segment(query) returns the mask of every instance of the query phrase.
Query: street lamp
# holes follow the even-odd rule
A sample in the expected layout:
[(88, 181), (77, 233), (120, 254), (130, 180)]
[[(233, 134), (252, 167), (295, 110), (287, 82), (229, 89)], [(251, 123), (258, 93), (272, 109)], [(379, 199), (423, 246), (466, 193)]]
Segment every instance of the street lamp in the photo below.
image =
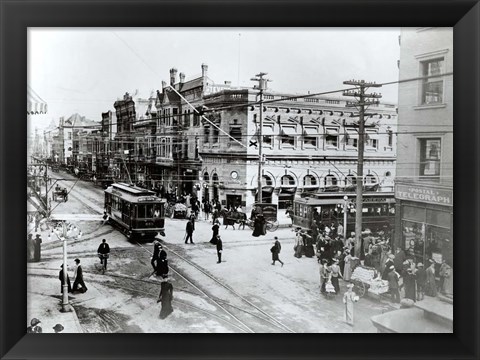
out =
[(337, 209), (341, 209), (343, 213), (344, 218), (343, 223), (343, 235), (344, 241), (346, 240), (347, 236), (347, 220), (348, 212), (354, 212), (356, 211), (355, 206), (356, 206), (354, 201), (349, 201), (348, 197), (346, 194), (343, 198), (343, 204), (341, 203), (337, 204)]
[(67, 226), (66, 222), (62, 220), (61, 225), (61, 229), (56, 228), (52, 231), (63, 243), (63, 280), (64, 278), (62, 289), (62, 305), (61, 312), (70, 312), (73, 310), (69, 304), (68, 293), (68, 285), (67, 278), (68, 280), (67, 263), (67, 240), (72, 237), (74, 231), (78, 231), (77, 238), (80, 238), (82, 234), (80, 230), (70, 224)]

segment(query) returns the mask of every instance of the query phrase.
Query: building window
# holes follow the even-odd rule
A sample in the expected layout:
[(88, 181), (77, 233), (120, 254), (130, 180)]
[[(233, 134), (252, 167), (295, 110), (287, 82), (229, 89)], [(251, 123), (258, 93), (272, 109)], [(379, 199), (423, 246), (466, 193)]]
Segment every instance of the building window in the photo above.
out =
[(273, 137), (274, 133), (273, 126), (263, 126), (262, 133), (262, 145), (263, 147), (272, 148), (273, 146)]
[(267, 176), (268, 175), (263, 175), (262, 178), (262, 187), (265, 186), (272, 186), (273, 184), (271, 177)]
[(377, 182), (376, 178), (375, 176), (371, 174), (367, 174), (365, 177), (365, 184), (368, 185), (376, 184)]
[[(443, 81), (442, 77), (435, 77), (423, 80), (422, 93), (422, 104), (437, 104), (443, 102)], [(421, 62), (422, 72), (422, 76), (426, 77), (429, 76), (440, 75), (443, 71), (444, 63), (444, 59), (442, 58), (440, 59), (435, 59)]]
[(387, 135), (388, 133), (388, 147), (393, 147), (393, 132), (394, 131), (388, 130)]
[(428, 139), (420, 139), (420, 176), (428, 177), (430, 179), (439, 180), (440, 172), (440, 162), (441, 140), (440, 138), (432, 138)]
[(281, 179), (281, 185), (284, 186), (293, 186), (295, 185), (295, 181), (293, 177), (289, 175), (283, 175)]
[(346, 130), (345, 139), (345, 143), (348, 147), (357, 149), (356, 148), (358, 147), (358, 141), (359, 135), (357, 131), (353, 129), (348, 129)]
[(219, 141), (219, 131), (218, 127), (213, 127), (212, 136), (212, 142), (213, 144), (217, 144)]
[(353, 174), (350, 174), (346, 176), (345, 181), (345, 185), (348, 187), (355, 186), (357, 183), (356, 175), (355, 177)]
[(366, 138), (365, 145), (368, 150), (368, 148), (373, 149), (378, 149), (378, 133), (375, 131), (367, 131), (366, 136), (367, 134)]
[(312, 175), (307, 175), (304, 177), (303, 184), (305, 186), (315, 186), (317, 185), (317, 181), (315, 177)]
[(205, 126), (204, 129), (204, 142), (205, 144), (209, 143), (210, 131), (210, 126)]
[(281, 128), (281, 143), (282, 147), (288, 147), (293, 148), (295, 145), (295, 141), (296, 131), (295, 127), (288, 127), (286, 126)]
[[(242, 142), (242, 132), (241, 127), (231, 127), (230, 132), (230, 143), (233, 144), (238, 144), (238, 142)], [(234, 139), (238, 141), (236, 141), (232, 140)]]
[(326, 175), (324, 179), (324, 185), (327, 187), (332, 186), (336, 186), (337, 184), (337, 179), (334, 175), (330, 174), (328, 175)]
[(318, 132), (317, 128), (313, 127), (305, 127), (303, 135), (303, 142), (305, 147), (316, 148), (317, 146)]
[(325, 143), (327, 147), (334, 148), (338, 148), (338, 128), (337, 128), (331, 127), (333, 128), (325, 128)]

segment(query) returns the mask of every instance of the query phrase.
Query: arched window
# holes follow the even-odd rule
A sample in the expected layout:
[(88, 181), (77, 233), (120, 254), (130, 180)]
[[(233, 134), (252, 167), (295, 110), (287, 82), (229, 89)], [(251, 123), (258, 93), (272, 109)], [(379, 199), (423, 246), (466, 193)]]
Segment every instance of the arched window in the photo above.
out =
[(295, 185), (295, 181), (293, 177), (290, 175), (283, 175), (281, 179), (281, 185), (284, 186), (293, 186)]
[(263, 175), (262, 178), (262, 186), (272, 186), (273, 184), (271, 177), (267, 176), (268, 175)]
[(348, 188), (348, 186), (353, 186), (357, 184), (357, 180), (355, 175), (351, 174), (348, 174), (345, 178), (345, 184)]
[(203, 176), (203, 180), (207, 182), (209, 181), (209, 176), (208, 172), (205, 172)]
[(315, 186), (317, 185), (317, 181), (315, 177), (312, 175), (306, 175), (303, 179), (303, 185), (306, 186)]
[(375, 175), (369, 174), (368, 173), (365, 177), (365, 184), (367, 185), (376, 184), (378, 182)]
[(336, 186), (338, 182), (337, 178), (334, 175), (330, 174), (328, 175), (326, 175), (324, 179), (324, 185), (327, 187), (332, 186)]

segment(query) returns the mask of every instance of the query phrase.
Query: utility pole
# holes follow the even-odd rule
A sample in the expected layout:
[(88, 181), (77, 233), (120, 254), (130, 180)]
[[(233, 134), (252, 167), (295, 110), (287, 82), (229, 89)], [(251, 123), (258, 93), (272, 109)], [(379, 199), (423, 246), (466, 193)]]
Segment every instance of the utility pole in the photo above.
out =
[(251, 81), (258, 81), (258, 85), (254, 85), (254, 89), (259, 89), (259, 95), (260, 111), (259, 116), (258, 139), (259, 153), (258, 176), (258, 198), (257, 202), (262, 204), (262, 172), (263, 156), (262, 152), (263, 144), (263, 138), (262, 134), (263, 128), (263, 93), (267, 88), (267, 81), (272, 81), (263, 77), (268, 74), (261, 72), (251, 79)]
[(382, 97), (381, 94), (374, 93), (372, 94), (366, 94), (365, 91), (371, 87), (382, 87), (379, 84), (366, 82), (363, 80), (349, 80), (342, 83), (346, 85), (353, 85), (357, 89), (347, 90), (343, 92), (343, 96), (350, 96), (355, 98), (355, 102), (347, 102), (347, 107), (355, 107), (359, 111), (358, 146), (357, 175), (356, 208), (355, 237), (355, 256), (360, 258), (361, 250), (361, 239), (363, 216), (363, 168), (364, 156), (365, 126), (365, 111), (368, 106), (378, 104), (380, 100), (375, 100)]

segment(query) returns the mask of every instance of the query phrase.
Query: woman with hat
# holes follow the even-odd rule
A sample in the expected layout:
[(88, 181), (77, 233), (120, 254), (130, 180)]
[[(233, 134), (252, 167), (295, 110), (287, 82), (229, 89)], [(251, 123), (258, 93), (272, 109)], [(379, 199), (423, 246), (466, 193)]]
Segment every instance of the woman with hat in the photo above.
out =
[(343, 278), (342, 273), (341, 275), (339, 264), (339, 260), (337, 259), (333, 259), (333, 263), (330, 267), (331, 275), (331, 281), (333, 286), (335, 290), (335, 294), (338, 294), (340, 290), (339, 285), (339, 278)]
[(344, 295), (343, 300), (344, 305), (345, 303), (345, 320), (348, 325), (353, 326), (354, 324), (354, 303), (358, 301), (359, 297), (353, 291), (353, 284), (348, 284), (347, 287), (347, 291)]
[(389, 291), (391, 295), (392, 299), (393, 302), (398, 303), (400, 302), (399, 285), (399, 276), (395, 271), (394, 265), (393, 264), (387, 269), (389, 270), (388, 277)]
[(295, 231), (296, 231), (296, 235), (294, 247), (294, 256), (298, 258), (301, 258), (303, 254), (303, 248), (304, 246), (303, 237), (301, 233), (301, 228), (299, 227), (297, 227)]

